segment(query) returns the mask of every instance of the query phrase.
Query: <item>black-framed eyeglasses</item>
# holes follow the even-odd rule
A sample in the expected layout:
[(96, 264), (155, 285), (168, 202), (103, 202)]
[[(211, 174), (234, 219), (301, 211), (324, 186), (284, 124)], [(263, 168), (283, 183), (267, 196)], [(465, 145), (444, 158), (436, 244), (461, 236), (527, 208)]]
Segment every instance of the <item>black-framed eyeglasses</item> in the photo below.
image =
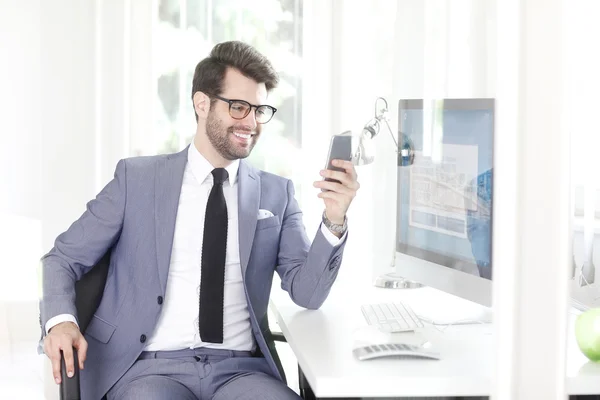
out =
[(250, 112), (252, 108), (255, 108), (255, 114), (256, 122), (260, 124), (268, 123), (271, 120), (277, 109), (269, 105), (254, 105), (244, 100), (232, 99), (227, 99), (217, 95), (211, 95), (214, 97), (229, 104), (229, 113), (232, 118), (237, 119), (244, 119)]

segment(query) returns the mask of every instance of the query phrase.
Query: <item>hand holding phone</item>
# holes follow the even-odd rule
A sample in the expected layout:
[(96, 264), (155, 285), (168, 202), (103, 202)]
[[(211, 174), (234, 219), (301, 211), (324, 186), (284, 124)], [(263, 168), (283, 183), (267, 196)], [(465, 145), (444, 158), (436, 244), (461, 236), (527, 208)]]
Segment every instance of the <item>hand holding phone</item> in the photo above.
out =
[[(353, 164), (352, 137), (351, 132), (344, 132), (344, 133), (332, 136), (331, 138), (327, 160), (324, 170), (320, 171), (320, 175), (325, 179), (314, 181), (313, 186), (322, 190), (317, 196), (323, 200), (325, 207), (324, 216), (325, 226), (335, 235), (339, 238), (341, 234), (334, 225), (344, 225), (346, 220), (346, 215), (348, 208), (360, 186), (357, 180), (357, 174)], [(336, 165), (332, 164), (334, 160), (337, 160)], [(328, 226), (328, 221), (333, 224)], [(336, 180), (337, 177), (340, 181)]]

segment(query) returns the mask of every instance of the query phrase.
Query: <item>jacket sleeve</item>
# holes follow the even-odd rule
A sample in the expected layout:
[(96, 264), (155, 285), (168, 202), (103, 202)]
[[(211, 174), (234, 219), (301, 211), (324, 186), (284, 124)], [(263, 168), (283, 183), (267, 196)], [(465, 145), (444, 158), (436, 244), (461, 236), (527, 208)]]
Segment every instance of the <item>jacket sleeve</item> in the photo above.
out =
[(312, 244), (308, 239), (302, 219), (302, 213), (296, 200), (292, 182), (288, 181), (287, 190), (288, 202), (283, 219), (279, 250), (277, 271), (281, 278), (282, 288), (287, 291), (292, 299), (298, 305), (310, 309), (318, 309), (324, 302), (338, 273), (347, 237), (346, 234), (338, 245), (332, 245), (323, 234), (322, 230), (318, 229)]
[(86, 211), (63, 233), (58, 236), (51, 251), (42, 257), (42, 272), (43, 294), (41, 306), (41, 322), (43, 327), (51, 317), (63, 314), (76, 315), (75, 300), (75, 282), (91, 269), (119, 237), (123, 224), (126, 199), (126, 162), (122, 159), (117, 165), (113, 179), (109, 182), (97, 196), (87, 204)]

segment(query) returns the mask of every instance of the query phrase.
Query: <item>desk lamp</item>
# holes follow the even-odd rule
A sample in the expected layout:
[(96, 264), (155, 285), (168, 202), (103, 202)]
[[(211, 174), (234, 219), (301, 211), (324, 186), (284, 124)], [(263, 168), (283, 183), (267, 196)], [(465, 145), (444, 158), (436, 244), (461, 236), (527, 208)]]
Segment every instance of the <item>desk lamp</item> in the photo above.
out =
[[(398, 159), (397, 165), (405, 167), (412, 165), (414, 161), (414, 146), (411, 140), (406, 135), (402, 134), (402, 141), (399, 146), (388, 121), (388, 115), (389, 111), (387, 101), (381, 97), (377, 97), (375, 104), (375, 113), (374, 118), (367, 123), (363, 128), (358, 138), (358, 144), (355, 152), (353, 156), (353, 164), (359, 166), (374, 163), (375, 155), (374, 140), (379, 132), (383, 121), (387, 127), (390, 135), (394, 143)], [(381, 275), (375, 280), (375, 286), (379, 287), (399, 289), (402, 288), (415, 288), (422, 287), (422, 284), (412, 281), (406, 279), (394, 272)], [(391, 265), (395, 265), (394, 259)]]

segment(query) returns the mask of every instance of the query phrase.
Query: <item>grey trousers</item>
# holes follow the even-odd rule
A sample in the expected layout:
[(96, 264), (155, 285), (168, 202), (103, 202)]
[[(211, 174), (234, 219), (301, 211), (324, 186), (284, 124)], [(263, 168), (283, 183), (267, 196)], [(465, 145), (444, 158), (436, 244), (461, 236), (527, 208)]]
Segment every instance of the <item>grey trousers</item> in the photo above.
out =
[(262, 399), (299, 399), (299, 396), (281, 381), (273, 377), (266, 361), (263, 357), (254, 357), (248, 352), (200, 348), (174, 351), (144, 352), (133, 365), (110, 390), (107, 394), (108, 400), (193, 400)]

